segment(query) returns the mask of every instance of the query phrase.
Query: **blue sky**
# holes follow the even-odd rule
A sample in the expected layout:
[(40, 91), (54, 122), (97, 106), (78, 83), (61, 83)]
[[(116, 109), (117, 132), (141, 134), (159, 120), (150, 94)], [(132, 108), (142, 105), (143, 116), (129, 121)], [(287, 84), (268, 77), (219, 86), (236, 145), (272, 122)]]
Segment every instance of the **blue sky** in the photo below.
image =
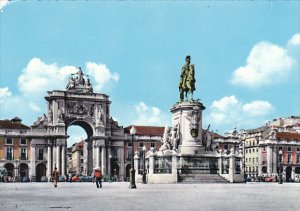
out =
[[(131, 124), (148, 125), (171, 125), (171, 114), (168, 109), (179, 99), (178, 86), (179, 76), (186, 55), (191, 55), (191, 63), (195, 64), (196, 78), (196, 90), (193, 97), (200, 98), (206, 109), (203, 114), (203, 128), (210, 124), (212, 130), (223, 133), (235, 127), (239, 129), (247, 129), (259, 127), (269, 120), (279, 117), (300, 115), (300, 1), (294, 1), (168, 1), (43, 1), (14, 1), (10, 2), (1, 0), (0, 30), (0, 119), (10, 119), (16, 116), (20, 117), (24, 123), (30, 125), (47, 110), (44, 98), (47, 90), (64, 89), (68, 75), (75, 71), (75, 67), (81, 66), (83, 71), (90, 74), (95, 91), (108, 94), (111, 101), (111, 114), (123, 127)], [(76, 127), (68, 133), (78, 138), (83, 131)]]

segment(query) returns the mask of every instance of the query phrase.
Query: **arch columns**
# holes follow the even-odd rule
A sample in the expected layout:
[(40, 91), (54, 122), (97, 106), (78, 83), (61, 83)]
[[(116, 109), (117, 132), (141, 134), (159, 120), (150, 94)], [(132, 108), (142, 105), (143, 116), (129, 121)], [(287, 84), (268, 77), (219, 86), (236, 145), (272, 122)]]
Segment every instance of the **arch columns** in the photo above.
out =
[(52, 170), (51, 165), (52, 161), (51, 156), (52, 152), (50, 139), (49, 141), (48, 139), (47, 146), (47, 172), (46, 174), (49, 180), (50, 180)]
[(62, 152), (61, 150), (62, 154), (62, 166), (61, 175), (65, 176), (66, 174), (65, 170), (66, 168), (66, 164), (65, 166), (66, 162), (66, 154), (65, 156), (66, 152), (66, 146), (65, 148), (66, 144), (62, 144)]
[(105, 174), (106, 172), (106, 150), (105, 146), (102, 146), (101, 149), (101, 168), (102, 174)]
[(29, 175), (32, 181), (33, 176), (35, 179), (36, 173), (36, 165), (35, 167), (36, 159), (36, 146), (35, 144), (31, 144), (30, 160), (30, 175)]

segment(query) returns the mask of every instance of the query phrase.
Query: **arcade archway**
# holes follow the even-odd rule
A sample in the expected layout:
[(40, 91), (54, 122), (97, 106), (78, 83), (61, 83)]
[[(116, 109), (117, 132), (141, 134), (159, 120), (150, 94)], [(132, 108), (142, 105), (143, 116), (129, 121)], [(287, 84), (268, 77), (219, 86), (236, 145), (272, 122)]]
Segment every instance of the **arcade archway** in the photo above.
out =
[[(74, 164), (79, 166), (74, 166), (74, 169), (80, 169), (80, 172), (76, 172), (78, 173), (86, 175), (91, 175), (93, 170), (93, 138), (92, 140), (93, 134), (93, 129), (91, 125), (87, 122), (82, 120), (74, 120), (67, 123), (67, 131), (69, 131), (69, 128), (73, 126), (77, 126), (81, 128), (85, 131), (86, 135), (84, 139), (83, 140), (83, 144), (82, 149), (79, 149), (80, 151), (77, 156), (78, 162), (74, 162)], [(80, 141), (79, 139), (78, 142)]]
[(14, 165), (12, 163), (8, 163), (3, 166), (6, 168), (7, 172), (7, 176), (14, 177), (15, 176), (14, 171)]
[(21, 163), (19, 169), (20, 167), (20, 174), (19, 172), (20, 176), (19, 174), (20, 177), (24, 177), (29, 175), (29, 172), (28, 165), (24, 163)]
[(46, 167), (45, 163), (39, 163), (36, 168), (36, 180), (39, 181), (40, 181), (42, 176), (46, 176)]

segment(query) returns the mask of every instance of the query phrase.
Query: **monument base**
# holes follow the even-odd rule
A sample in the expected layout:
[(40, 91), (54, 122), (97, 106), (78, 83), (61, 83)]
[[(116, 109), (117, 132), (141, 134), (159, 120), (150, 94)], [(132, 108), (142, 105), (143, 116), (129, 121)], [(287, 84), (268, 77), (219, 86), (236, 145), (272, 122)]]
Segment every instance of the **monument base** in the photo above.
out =
[(198, 145), (195, 144), (191, 145), (183, 145), (179, 146), (179, 151), (181, 154), (182, 155), (199, 155), (204, 148), (202, 145)]

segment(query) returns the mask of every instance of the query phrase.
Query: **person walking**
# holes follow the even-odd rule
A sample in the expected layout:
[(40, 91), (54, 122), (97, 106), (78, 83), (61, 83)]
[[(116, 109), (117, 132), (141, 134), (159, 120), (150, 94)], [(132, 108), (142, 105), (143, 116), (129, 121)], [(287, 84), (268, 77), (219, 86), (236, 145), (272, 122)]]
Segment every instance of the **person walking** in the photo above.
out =
[(94, 172), (94, 180), (96, 181), (96, 185), (98, 189), (99, 187), (102, 188), (102, 184), (101, 180), (102, 178), (102, 174), (100, 170), (96, 169)]
[(59, 179), (59, 172), (55, 166), (53, 173), (52, 173), (54, 185), (55, 189), (57, 187), (57, 183)]

